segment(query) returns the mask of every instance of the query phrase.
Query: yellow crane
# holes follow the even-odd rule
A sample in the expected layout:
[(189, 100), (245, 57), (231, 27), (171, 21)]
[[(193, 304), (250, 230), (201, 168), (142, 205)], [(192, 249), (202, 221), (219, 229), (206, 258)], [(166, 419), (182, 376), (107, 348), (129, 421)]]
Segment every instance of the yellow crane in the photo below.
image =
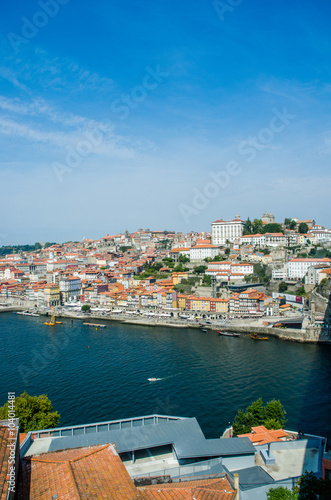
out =
[(62, 322), (56, 321), (55, 318), (55, 309), (53, 305), (51, 308), (51, 320), (47, 322), (44, 322), (44, 325), (51, 326), (55, 326), (57, 324), (62, 324)]

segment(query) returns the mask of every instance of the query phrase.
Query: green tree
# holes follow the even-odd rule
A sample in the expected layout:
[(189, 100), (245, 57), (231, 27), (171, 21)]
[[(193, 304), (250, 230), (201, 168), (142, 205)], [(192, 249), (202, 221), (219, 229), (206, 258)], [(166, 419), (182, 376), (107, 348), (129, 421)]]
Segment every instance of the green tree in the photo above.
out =
[(134, 248), (131, 246), (120, 246), (119, 249), (120, 252), (124, 253), (128, 251), (128, 250)]
[(230, 252), (231, 252), (230, 248), (226, 248), (225, 251), (225, 255), (229, 256)]
[(251, 405), (247, 407), (245, 411), (239, 410), (233, 422), (233, 431), (234, 435), (243, 434), (251, 432), (252, 427), (262, 425), (269, 429), (277, 429), (282, 428), (286, 421), (285, 416), (285, 410), (279, 401), (273, 400), (268, 402), (264, 408), (262, 398), (257, 399), (259, 400), (254, 401)]
[(194, 271), (196, 274), (200, 274), (204, 273), (207, 269), (207, 266), (201, 265), (194, 267)]
[(245, 412), (243, 410), (239, 410), (232, 425), (233, 430), (233, 434), (236, 436), (241, 434), (245, 434), (251, 432), (252, 425), (250, 419), (250, 415), (249, 415)]
[(247, 407), (246, 412), (246, 413), (250, 415), (250, 421), (252, 422), (251, 426), (257, 426), (263, 424), (264, 420), (264, 411), (262, 398), (257, 399), (259, 400), (254, 401), (251, 405)]
[(284, 223), (284, 224), (287, 229), (294, 230), (296, 229), (297, 225), (296, 221), (293, 221), (295, 220), (289, 218), (285, 218)]
[[(264, 415), (265, 423), (269, 423), (271, 421), (278, 422), (278, 424), (277, 429), (282, 428), (286, 422), (287, 421), (285, 417), (286, 413), (286, 412), (283, 406), (279, 400), (274, 399), (266, 403), (266, 405), (264, 411)], [(273, 428), (276, 429), (276, 427)]]
[[(31, 431), (52, 428), (56, 427), (60, 420), (60, 416), (57, 411), (53, 411), (53, 407), (51, 402), (46, 395), (32, 396), (28, 395), (27, 392), (23, 392), (20, 396), (15, 399), (15, 412), (16, 418), (19, 418), (19, 431), (25, 433)], [(0, 407), (0, 419), (8, 419), (8, 401), (4, 406)]]
[(264, 224), (262, 231), (264, 233), (284, 233), (284, 231), (281, 224), (275, 223)]
[(298, 500), (330, 500), (331, 496), (331, 481), (318, 478), (311, 472), (306, 471), (298, 481), (296, 486), (294, 489), (298, 496), (297, 495)]
[(279, 487), (275, 488), (271, 488), (267, 493), (267, 500), (297, 500), (298, 496), (296, 492), (283, 487)]
[(309, 228), (309, 226), (305, 223), (300, 223), (298, 228), (298, 232), (301, 234), (306, 234), (308, 232)]
[(253, 233), (253, 225), (249, 218), (248, 218), (245, 223), (243, 229), (243, 235), (249, 235)]
[(203, 280), (203, 284), (206, 286), (211, 286), (211, 276), (209, 275), (204, 275)]
[(285, 292), (288, 288), (287, 284), (285, 282), (281, 282), (279, 285), (278, 289), (279, 291), (279, 293), (281, 293)]
[(84, 304), (81, 308), (82, 311), (85, 312), (90, 310), (91, 306), (87, 304)]
[(253, 233), (256, 234), (263, 233), (264, 227), (264, 225), (261, 219), (254, 219), (253, 224)]
[(306, 294), (304, 286), (301, 286), (300, 288), (296, 290), (295, 294), (298, 296), (302, 296), (302, 297), (306, 296)]

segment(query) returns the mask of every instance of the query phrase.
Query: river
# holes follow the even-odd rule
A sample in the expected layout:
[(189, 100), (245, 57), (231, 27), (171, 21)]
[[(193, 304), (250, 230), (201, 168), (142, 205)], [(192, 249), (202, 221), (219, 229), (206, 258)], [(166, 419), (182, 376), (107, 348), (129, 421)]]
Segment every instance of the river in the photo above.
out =
[[(17, 396), (25, 390), (32, 395), (47, 394), (61, 415), (61, 426), (82, 424), (144, 415), (155, 413), (190, 417), (195, 415), (207, 438), (220, 436), (241, 407), (243, 409), (260, 396), (266, 402), (274, 398), (279, 399), (286, 409), (288, 421), (285, 428), (331, 437), (331, 346), (287, 342), (276, 339), (265, 341), (254, 341), (247, 335), (240, 338), (221, 337), (214, 331), (203, 332), (195, 329), (141, 326), (102, 321), (107, 327), (102, 329), (83, 326), (82, 321), (63, 319), (63, 323), (54, 327), (44, 326), (44, 317), (27, 317), (4, 312), (0, 316), (0, 406), (6, 402), (8, 391), (14, 391)], [(148, 382), (149, 377), (161, 378), (155, 382)]]

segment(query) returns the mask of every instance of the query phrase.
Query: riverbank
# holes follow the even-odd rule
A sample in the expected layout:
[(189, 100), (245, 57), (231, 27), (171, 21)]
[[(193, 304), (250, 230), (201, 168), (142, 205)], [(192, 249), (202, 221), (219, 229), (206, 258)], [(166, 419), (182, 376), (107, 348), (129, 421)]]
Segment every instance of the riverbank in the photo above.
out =
[[(253, 320), (251, 319), (243, 321), (237, 320), (230, 320), (205, 324), (204, 320), (189, 321), (176, 318), (167, 319), (151, 317), (128, 317), (122, 314), (116, 314), (102, 315), (85, 313), (63, 312), (58, 312), (57, 317), (79, 320), (83, 320), (88, 323), (91, 320), (110, 322), (116, 321), (121, 323), (151, 327), (192, 328), (201, 329), (203, 322), (203, 328), (214, 331), (219, 330), (245, 334), (256, 334), (294, 342), (311, 343), (322, 343), (331, 344), (331, 337), (329, 332), (323, 330), (319, 327), (310, 327), (299, 329), (283, 328), (275, 327), (271, 328), (261, 324), (261, 319)], [(0, 312), (7, 312), (24, 311), (28, 307), (19, 305), (0, 306)], [(46, 311), (37, 311), (42, 316), (47, 316)]]

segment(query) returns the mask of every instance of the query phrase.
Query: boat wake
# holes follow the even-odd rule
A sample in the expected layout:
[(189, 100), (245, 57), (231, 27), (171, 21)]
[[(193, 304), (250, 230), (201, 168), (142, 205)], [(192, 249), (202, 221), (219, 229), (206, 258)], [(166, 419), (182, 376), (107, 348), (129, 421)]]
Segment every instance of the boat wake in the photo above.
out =
[(163, 380), (167, 380), (180, 375), (182, 374), (180, 373), (178, 374), (177, 374), (161, 378), (148, 378), (149, 383), (150, 382), (154, 382)]

